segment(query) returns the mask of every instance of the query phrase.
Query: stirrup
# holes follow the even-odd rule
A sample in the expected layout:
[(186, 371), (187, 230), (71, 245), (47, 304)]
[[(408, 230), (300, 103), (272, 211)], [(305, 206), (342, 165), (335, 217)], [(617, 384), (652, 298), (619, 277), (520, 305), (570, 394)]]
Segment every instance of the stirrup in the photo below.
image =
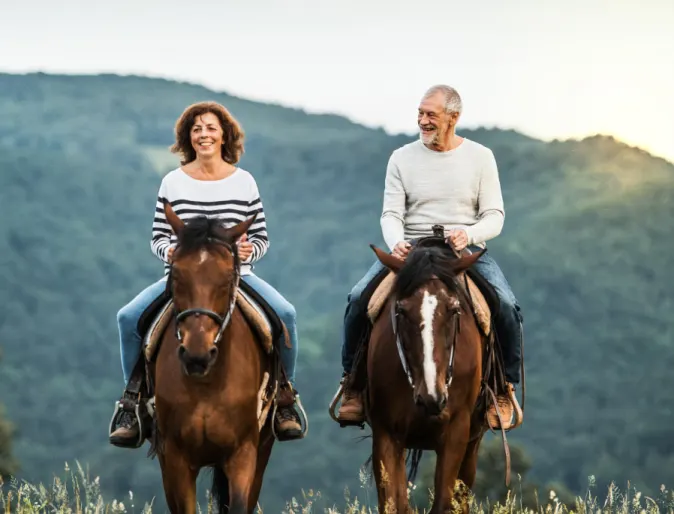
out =
[[(305, 438), (308, 431), (309, 425), (308, 418), (301, 402), (299, 393), (295, 389), (291, 389), (291, 394), (294, 394), (294, 403), (288, 406), (289, 408), (293, 408), (298, 415), (300, 421), (301, 431), (298, 433), (294, 432), (290, 434), (278, 433), (276, 429), (276, 416), (278, 409), (278, 396), (275, 397), (273, 403), (273, 408), (271, 416), (271, 424), (273, 437), (280, 442), (292, 440), (296, 440)], [(295, 405), (298, 408), (294, 408)]]
[(340, 384), (338, 389), (333, 398), (329, 406), (329, 415), (334, 421), (340, 425), (340, 428), (351, 426), (357, 426), (361, 428), (361, 430), (365, 430), (365, 421), (360, 422), (356, 421), (346, 420), (341, 419), (337, 416), (335, 412), (337, 405), (343, 397), (344, 391), (344, 384), (346, 376), (340, 380)]
[(126, 448), (138, 448), (143, 445), (147, 436), (146, 432), (149, 428), (144, 421), (148, 418), (152, 419), (154, 412), (154, 397), (144, 401), (139, 398), (136, 400), (130, 399), (126, 393), (124, 397), (116, 402), (114, 411), (109, 424), (109, 438), (117, 428), (117, 425), (122, 414), (126, 412), (132, 413), (135, 417), (136, 422), (138, 426), (138, 437), (134, 440), (127, 443), (110, 443), (116, 446)]

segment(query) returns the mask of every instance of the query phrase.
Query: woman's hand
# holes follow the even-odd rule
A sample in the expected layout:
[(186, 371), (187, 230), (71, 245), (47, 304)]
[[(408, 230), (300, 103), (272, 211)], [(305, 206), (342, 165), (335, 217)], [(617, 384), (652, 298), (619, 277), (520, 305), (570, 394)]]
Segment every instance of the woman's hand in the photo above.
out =
[(245, 262), (253, 253), (253, 244), (247, 241), (247, 234), (245, 234), (239, 239), (238, 246), (238, 251), (239, 257), (241, 262)]

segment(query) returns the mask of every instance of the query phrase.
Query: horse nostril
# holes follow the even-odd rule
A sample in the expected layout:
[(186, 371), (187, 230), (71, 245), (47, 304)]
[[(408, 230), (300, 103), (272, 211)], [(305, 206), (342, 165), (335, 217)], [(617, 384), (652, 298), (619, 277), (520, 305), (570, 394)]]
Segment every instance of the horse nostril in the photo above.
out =
[(218, 349), (216, 347), (212, 347), (209, 351), (209, 356), (212, 362), (216, 358), (218, 353)]
[(422, 400), (421, 395), (416, 395), (415, 398), (415, 404), (419, 406), (419, 405), (423, 405), (423, 398)]
[(444, 394), (439, 401), (439, 406), (440, 410), (444, 409), (447, 404), (447, 398)]
[(180, 344), (178, 348), (178, 357), (182, 360), (186, 352), (186, 349), (184, 345), (182, 344)]

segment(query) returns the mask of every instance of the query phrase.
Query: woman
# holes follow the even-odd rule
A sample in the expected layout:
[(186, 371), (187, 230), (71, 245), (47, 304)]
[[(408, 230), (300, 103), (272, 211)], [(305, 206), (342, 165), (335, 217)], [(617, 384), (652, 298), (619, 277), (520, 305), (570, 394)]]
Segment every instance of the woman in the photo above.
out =
[[(197, 216), (221, 217), (225, 226), (229, 227), (257, 214), (257, 218), (238, 245), (241, 264), (241, 278), (261, 295), (272, 307), (287, 326), (291, 341), (291, 349), (281, 343), (281, 358), (291, 384), (295, 386), (295, 369), (298, 347), (295, 308), (271, 286), (252, 272), (253, 264), (264, 256), (269, 247), (264, 211), (256, 183), (250, 173), (236, 166), (243, 151), (244, 134), (238, 123), (222, 105), (212, 102), (203, 102), (189, 106), (177, 121), (175, 130), (176, 140), (170, 151), (182, 155), (181, 166), (167, 174), (162, 180), (158, 195), (152, 233), (151, 250), (164, 264), (165, 276), (145, 289), (119, 311), (118, 317), (123, 374), (126, 385), (141, 353), (142, 339), (136, 328), (142, 312), (164, 291), (176, 238), (164, 215), (164, 201), (168, 201), (183, 222)], [(125, 446), (138, 438), (138, 425), (131, 415), (122, 415), (117, 428), (110, 436), (110, 443)], [(298, 414), (292, 407), (277, 410), (275, 421), (277, 432), (301, 430)]]

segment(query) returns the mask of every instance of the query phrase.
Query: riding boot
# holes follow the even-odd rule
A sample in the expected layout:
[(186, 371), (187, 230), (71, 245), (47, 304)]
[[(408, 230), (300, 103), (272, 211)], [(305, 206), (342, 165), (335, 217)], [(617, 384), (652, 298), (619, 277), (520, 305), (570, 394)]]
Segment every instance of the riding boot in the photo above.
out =
[(364, 410), (363, 406), (362, 395), (360, 391), (355, 391), (348, 387), (349, 375), (345, 375), (342, 380), (344, 387), (344, 391), (340, 408), (337, 416), (338, 420), (360, 423), (364, 422)]
[(279, 440), (287, 440), (298, 439), (303, 437), (301, 422), (301, 418), (295, 408), (296, 402), (295, 395), (297, 390), (284, 389), (279, 390), (278, 402), (278, 406), (274, 420), (275, 426), (275, 430), (278, 434)]
[(507, 393), (496, 396), (496, 402), (498, 409), (494, 403), (490, 404), (487, 414), (487, 420), (489, 425), (492, 430), (498, 430), (502, 428), (507, 431), (519, 427), (523, 421), (523, 414), (515, 393), (515, 387), (511, 384), (507, 382)]
[(139, 426), (136, 417), (133, 413), (124, 411), (120, 416), (117, 425), (117, 429), (110, 434), (109, 439), (111, 444), (118, 446), (128, 447), (129, 445), (137, 440), (139, 435)]

